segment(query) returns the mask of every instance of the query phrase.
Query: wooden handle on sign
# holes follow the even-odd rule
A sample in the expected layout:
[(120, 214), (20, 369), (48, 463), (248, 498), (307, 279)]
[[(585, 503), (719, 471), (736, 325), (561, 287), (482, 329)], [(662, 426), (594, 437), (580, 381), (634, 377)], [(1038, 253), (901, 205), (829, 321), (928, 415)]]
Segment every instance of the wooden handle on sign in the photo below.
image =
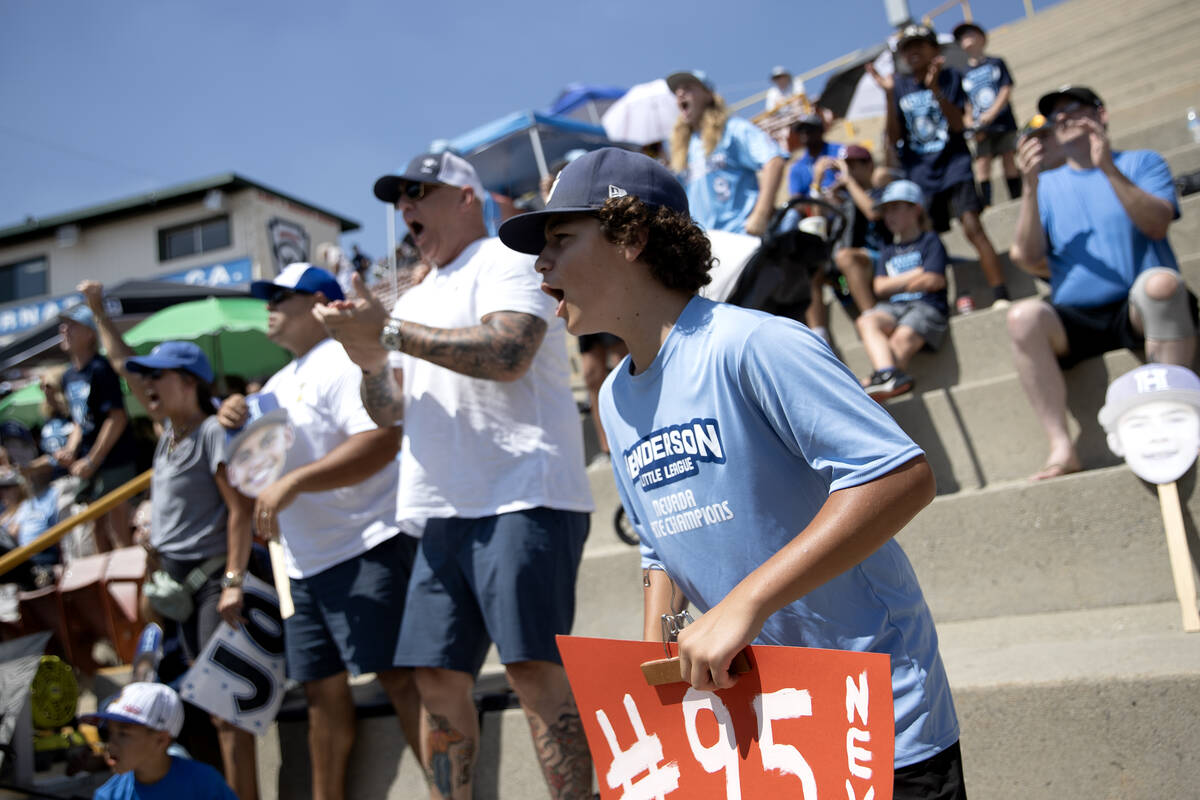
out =
[(270, 557), (275, 586), (278, 598), (281, 619), (286, 619), (294, 615), (294, 605), (290, 589), (290, 581), (286, 569), (286, 562), (282, 545), (278, 539), (270, 539), (268, 543), (268, 550)]
[(1166, 535), (1168, 551), (1176, 592), (1181, 606), (1183, 629), (1187, 632), (1200, 632), (1200, 611), (1197, 607), (1196, 589), (1176, 482), (1158, 485), (1160, 504)]
[[(685, 681), (680, 675), (679, 657), (673, 657), (641, 663), (640, 667), (647, 683), (651, 686), (657, 686)], [(730, 672), (736, 675), (748, 673), (751, 669), (749, 661), (743, 650), (735, 656), (730, 665)]]

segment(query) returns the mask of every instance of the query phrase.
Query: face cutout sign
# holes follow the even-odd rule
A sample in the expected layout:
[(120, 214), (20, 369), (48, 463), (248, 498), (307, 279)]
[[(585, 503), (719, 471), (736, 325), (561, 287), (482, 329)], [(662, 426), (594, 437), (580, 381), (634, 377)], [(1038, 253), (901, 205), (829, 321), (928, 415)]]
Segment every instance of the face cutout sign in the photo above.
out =
[(281, 408), (273, 394), (261, 393), (246, 398), (250, 418), (246, 424), (230, 441), (227, 455), (229, 483), (248, 497), (256, 497), (283, 474), (289, 449), (294, 441), (294, 433), (286, 409)]
[(1118, 377), (1108, 388), (1105, 405), (1099, 413), (1099, 420), (1107, 433), (1108, 446), (1115, 454), (1124, 457), (1136, 476), (1156, 484), (1172, 483), (1184, 475), (1195, 461), (1200, 450), (1200, 379), (1186, 367), (1160, 364), (1146, 364)]

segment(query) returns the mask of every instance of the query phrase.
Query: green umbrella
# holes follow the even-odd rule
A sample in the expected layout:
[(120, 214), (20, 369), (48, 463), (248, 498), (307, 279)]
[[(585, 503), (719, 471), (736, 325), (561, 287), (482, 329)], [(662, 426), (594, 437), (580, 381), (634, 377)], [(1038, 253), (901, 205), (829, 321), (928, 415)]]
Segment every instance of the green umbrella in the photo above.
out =
[(39, 426), (43, 421), (41, 410), (41, 405), (44, 399), (39, 383), (35, 381), (5, 397), (0, 403), (0, 421), (12, 419), (20, 422), (32, 430)]
[(126, 343), (139, 354), (146, 354), (158, 343), (170, 340), (193, 341), (202, 348), (210, 360), (216, 376), (237, 375), (247, 379), (269, 376), (291, 360), (290, 354), (267, 338), (267, 309), (264, 301), (251, 298), (210, 297), (203, 300), (177, 304), (154, 314), (127, 331), (123, 337)]

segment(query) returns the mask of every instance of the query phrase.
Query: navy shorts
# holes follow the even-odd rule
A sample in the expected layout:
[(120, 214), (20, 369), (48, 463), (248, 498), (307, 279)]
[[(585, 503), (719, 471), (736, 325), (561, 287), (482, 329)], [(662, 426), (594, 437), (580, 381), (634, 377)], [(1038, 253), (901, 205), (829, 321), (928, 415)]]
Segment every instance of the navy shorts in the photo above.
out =
[(393, 665), (393, 655), (404, 609), (407, 586), (418, 541), (401, 532), (364, 553), (309, 577), (291, 580), (291, 591), (295, 608), (295, 614), (284, 621), (287, 676), (301, 682), (320, 680), (348, 670), (354, 675), (389, 670)]
[[(1134, 328), (1130, 315), (1130, 302), (1127, 298), (1116, 303), (1087, 308), (1050, 304), (1063, 325), (1068, 344), (1068, 353), (1058, 359), (1061, 369), (1067, 369), (1086, 359), (1119, 349), (1141, 350), (1145, 344), (1144, 337)], [(1200, 320), (1196, 295), (1189, 291), (1187, 301), (1190, 316), (1194, 325)]]
[(960, 745), (957, 741), (948, 748), (926, 760), (895, 769), (894, 778), (893, 800), (966, 800)]
[(952, 218), (960, 218), (967, 212), (981, 213), (984, 208), (973, 178), (948, 187), (934, 194), (929, 199), (929, 215), (934, 230), (938, 233), (944, 233), (950, 230), (950, 222)]
[(483, 664), (490, 642), (495, 641), (503, 664), (535, 660), (561, 663), (554, 637), (570, 632), (574, 617), (576, 577), (591, 518), (587, 513), (536, 508), (481, 518), (428, 519), (414, 566), (395, 662), (398, 666), (445, 668), (475, 674)]

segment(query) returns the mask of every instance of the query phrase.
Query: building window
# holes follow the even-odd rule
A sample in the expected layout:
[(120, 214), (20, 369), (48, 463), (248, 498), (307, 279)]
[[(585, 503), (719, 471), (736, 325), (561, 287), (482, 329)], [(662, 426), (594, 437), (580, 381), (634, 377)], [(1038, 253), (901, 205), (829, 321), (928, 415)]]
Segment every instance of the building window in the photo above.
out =
[(231, 246), (230, 220), (227, 215), (198, 222), (162, 229), (158, 232), (159, 244), (159, 261), (165, 261), (225, 248)]
[(48, 266), (46, 257), (38, 257), (16, 263), (0, 266), (0, 303), (6, 303), (17, 300), (45, 295), (48, 291)]

